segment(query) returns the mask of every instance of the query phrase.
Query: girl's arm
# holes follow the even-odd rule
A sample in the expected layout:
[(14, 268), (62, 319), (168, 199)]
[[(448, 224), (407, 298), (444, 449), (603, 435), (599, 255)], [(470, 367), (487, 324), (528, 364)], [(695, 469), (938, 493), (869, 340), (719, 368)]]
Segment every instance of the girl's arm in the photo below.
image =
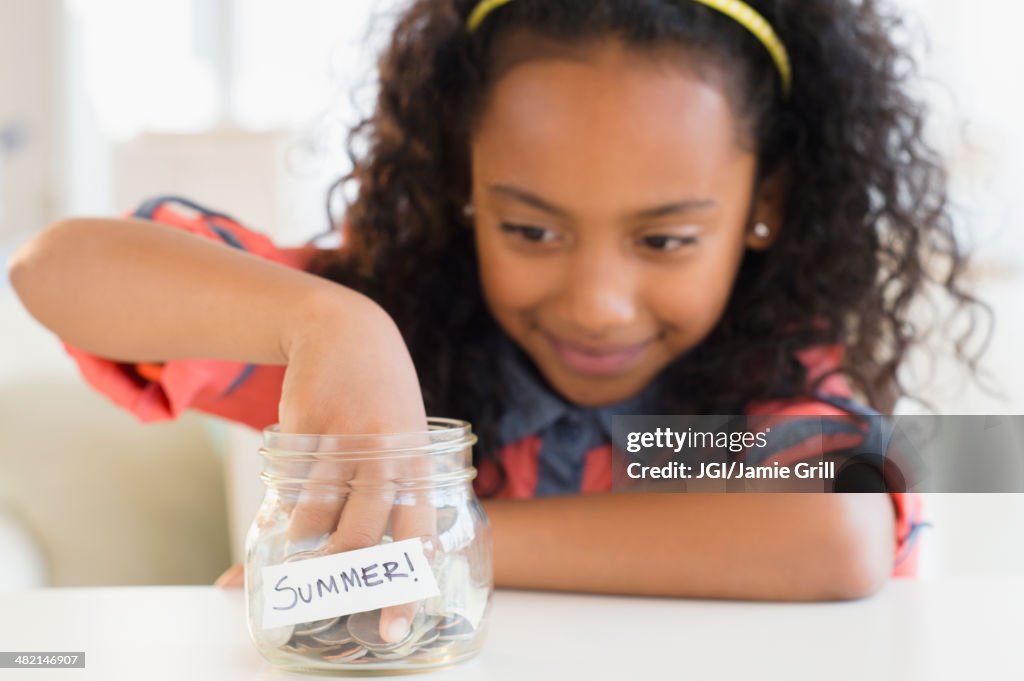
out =
[(887, 494), (775, 494), (625, 493), (488, 501), (484, 503), (494, 533), (495, 584), (506, 587), (640, 595), (769, 600), (827, 600), (860, 598), (879, 590), (892, 571), (895, 529), (892, 502)]
[(358, 433), (423, 431), (427, 425), (416, 372), (400, 333), (388, 314), (367, 297), (325, 279), (156, 223), (127, 219), (71, 219), (49, 227), (14, 254), (9, 265), (11, 283), (29, 312), (61, 339), (88, 352), (123, 362), (154, 362), (190, 358), (287, 365), (278, 409), (283, 432)]
[(285, 330), (297, 326), (293, 323), (315, 298), (331, 297), (333, 304), (357, 309), (370, 307), (358, 294), (299, 270), (290, 269), (165, 225), (130, 219), (68, 219), (46, 229), (15, 253), (9, 264), (11, 283), (30, 314), (63, 340), (94, 354), (126, 362), (155, 362), (187, 358), (225, 359), (263, 364), (286, 364)]
[[(62, 222), (50, 227), (15, 254), (9, 266), (12, 285), (32, 315), (64, 340), (92, 353), (127, 362), (160, 362), (173, 359), (198, 358), (286, 365), (278, 412), (283, 433), (365, 433), (425, 431), (426, 417), (415, 368), (398, 328), (385, 311), (366, 297), (334, 283), (191, 234), (147, 221), (81, 219)], [(377, 544), (384, 529), (378, 518), (391, 507), (369, 484), (366, 491), (352, 490), (341, 511), (314, 496), (296, 503), (289, 529), (294, 539), (329, 534), (346, 550)], [(412, 620), (409, 605), (387, 607), (381, 619), (381, 636), (401, 638), (392, 625)], [(411, 536), (422, 535), (431, 515), (415, 512), (406, 524)], [(354, 477), (370, 482), (382, 472), (378, 466), (355, 470)]]

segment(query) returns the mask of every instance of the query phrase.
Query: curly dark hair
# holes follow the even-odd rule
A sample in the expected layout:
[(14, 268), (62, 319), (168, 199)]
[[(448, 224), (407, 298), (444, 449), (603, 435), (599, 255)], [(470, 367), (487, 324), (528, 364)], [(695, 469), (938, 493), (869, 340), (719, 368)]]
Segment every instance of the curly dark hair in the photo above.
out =
[(318, 255), (313, 272), (367, 293), (395, 317), (417, 365), (429, 413), (465, 418), (475, 423), (484, 455), (490, 452), (504, 398), (494, 370), (493, 341), (500, 332), (486, 308), (479, 283), (472, 231), (464, 210), (470, 196), (469, 140), (495, 78), (499, 38), (514, 30), (573, 45), (615, 38), (631, 49), (680, 48), (725, 75), (727, 92), (758, 158), (759, 180), (786, 164), (785, 227), (770, 250), (746, 253), (726, 313), (701, 344), (666, 368), (661, 395), (664, 413), (739, 414), (753, 400), (813, 395), (827, 375), (811, 383), (796, 353), (811, 346), (843, 344), (846, 359), (840, 368), (867, 402), (886, 413), (906, 390), (897, 372), (909, 349), (924, 336), (910, 324), (911, 302), (933, 290), (945, 294), (970, 321), (955, 344), (956, 354), (975, 370), (980, 352), (967, 347), (986, 308), (962, 284), (967, 257), (956, 238), (947, 205), (946, 173), (938, 155), (924, 140), (925, 109), (907, 90), (916, 68), (893, 37), (902, 19), (873, 0), (753, 0), (749, 3), (768, 19), (790, 52), (794, 85), (789, 98), (782, 95), (778, 72), (763, 45), (738, 23), (714, 10), (687, 0), (517, 0), (492, 13), (475, 34), (466, 31), (466, 21), (477, 0), (415, 0), (399, 17), (391, 41), (379, 63), (380, 88), (375, 110), (352, 131), (348, 148), (354, 170), (331, 189), (340, 192), (351, 180), (359, 191), (344, 217), (345, 247)]

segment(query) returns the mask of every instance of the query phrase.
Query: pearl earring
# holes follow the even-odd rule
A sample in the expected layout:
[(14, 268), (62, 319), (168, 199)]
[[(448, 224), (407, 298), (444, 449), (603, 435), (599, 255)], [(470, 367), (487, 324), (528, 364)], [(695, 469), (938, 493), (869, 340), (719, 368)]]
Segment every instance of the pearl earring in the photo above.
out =
[(754, 235), (761, 239), (766, 239), (770, 237), (772, 231), (770, 227), (764, 223), (757, 223), (754, 228)]
[(475, 214), (475, 208), (471, 203), (467, 203), (463, 209), (463, 215), (467, 218), (472, 218)]

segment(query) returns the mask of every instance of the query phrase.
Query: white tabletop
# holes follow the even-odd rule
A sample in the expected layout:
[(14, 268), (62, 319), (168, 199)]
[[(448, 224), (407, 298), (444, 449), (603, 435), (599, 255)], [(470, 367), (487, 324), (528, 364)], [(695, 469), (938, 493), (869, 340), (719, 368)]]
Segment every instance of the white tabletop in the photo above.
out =
[[(500, 590), (495, 594), (487, 642), (478, 658), (454, 668), (420, 676), (445, 681), (472, 679), (531, 681), (539, 679), (786, 679), (1024, 679), (1024, 663), (1020, 643), (1024, 637), (1024, 578), (955, 578), (938, 581), (895, 580), (876, 596), (857, 602), (818, 604), (774, 604), (568, 595)], [(138, 587), (130, 588), (56, 589), (0, 594), (0, 651), (86, 651), (86, 669), (0, 670), (0, 679), (71, 679), (76, 680), (157, 679), (208, 680), (325, 678), (280, 671), (267, 664), (248, 641), (242, 591), (200, 587)]]

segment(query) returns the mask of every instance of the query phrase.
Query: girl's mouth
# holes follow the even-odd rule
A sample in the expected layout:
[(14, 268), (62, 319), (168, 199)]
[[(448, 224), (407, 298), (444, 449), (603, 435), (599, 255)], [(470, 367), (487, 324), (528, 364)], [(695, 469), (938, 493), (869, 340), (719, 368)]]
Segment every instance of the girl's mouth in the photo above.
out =
[(598, 346), (584, 345), (563, 340), (549, 334), (545, 334), (548, 341), (563, 363), (573, 370), (583, 374), (606, 375), (620, 373), (629, 369), (636, 364), (652, 341), (628, 345), (602, 345)]

